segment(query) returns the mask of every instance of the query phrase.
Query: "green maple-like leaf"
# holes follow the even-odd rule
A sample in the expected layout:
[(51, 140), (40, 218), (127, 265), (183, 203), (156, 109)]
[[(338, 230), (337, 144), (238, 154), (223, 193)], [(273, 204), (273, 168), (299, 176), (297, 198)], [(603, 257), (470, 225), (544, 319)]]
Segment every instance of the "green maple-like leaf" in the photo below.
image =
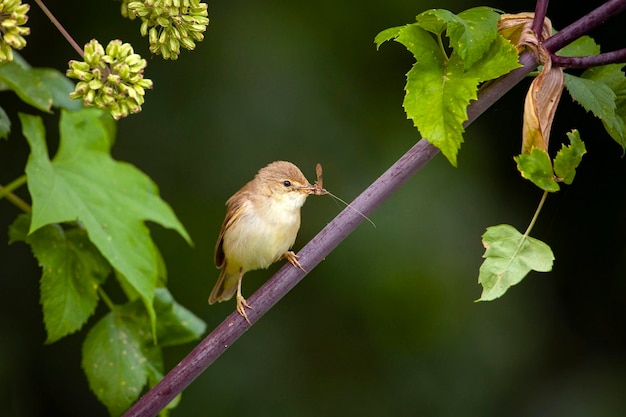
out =
[(111, 269), (109, 265), (89, 240), (85, 230), (75, 227), (66, 230), (57, 224), (45, 226), (27, 236), (31, 216), (21, 214), (11, 226), (9, 234), (11, 241), (22, 240), (29, 244), (43, 271), (40, 283), (40, 298), (43, 309), (43, 317), (48, 336), (45, 343), (51, 343), (80, 329), (87, 320), (94, 312), (99, 300), (97, 290), (109, 274)]
[(501, 15), (493, 8), (481, 6), (465, 10), (457, 15), (445, 9), (432, 9), (419, 14), (416, 19), (419, 26), (438, 36), (445, 30), (451, 47), (460, 57), (466, 69), (470, 67), (484, 55), (498, 35), (497, 25)]
[(517, 164), (518, 169), (523, 177), (529, 180), (545, 191), (554, 192), (558, 191), (560, 187), (555, 179), (551, 160), (547, 152), (541, 149), (533, 148), (530, 153), (522, 154), (514, 158)]
[(115, 270), (122, 274), (143, 301), (152, 319), (153, 329), (156, 324), (152, 302), (159, 275), (159, 255), (144, 221), (151, 221), (175, 230), (190, 242), (188, 234), (171, 209), (159, 196), (157, 186), (144, 174), (132, 165), (113, 160), (110, 155), (110, 148), (114, 140), (112, 120), (97, 109), (85, 109), (78, 112), (62, 111), (60, 125), (60, 143), (58, 151), (52, 162), (49, 158), (42, 121), (37, 117), (21, 114), (23, 132), (31, 147), (31, 152), (26, 168), (29, 190), (33, 200), (30, 234), (48, 224), (77, 221), (85, 228), (90, 239)]
[[(519, 67), (517, 51), (512, 44), (497, 34), (497, 22), (499, 15), (493, 9), (485, 8), (472, 9), (456, 16), (447, 11), (437, 10), (429, 11), (419, 15), (417, 23), (388, 29), (378, 34), (375, 39), (377, 46), (392, 39), (404, 45), (416, 57), (416, 62), (407, 75), (406, 93), (403, 105), (407, 114), (424, 138), (440, 149), (452, 164), (456, 165), (458, 151), (463, 141), (464, 123), (467, 119), (467, 107), (471, 100), (477, 99), (477, 90), (480, 83), (499, 77)], [(450, 45), (453, 51), (448, 58), (437, 41), (445, 29), (450, 35)]]
[(554, 256), (549, 246), (539, 240), (522, 234), (510, 225), (499, 225), (488, 228), (481, 238), (486, 249), (484, 256), (485, 260), (480, 268), (479, 277), (479, 282), (483, 287), (482, 295), (478, 301), (487, 301), (495, 299), (501, 296), (512, 286), (517, 284), (532, 270), (543, 272), (549, 272), (552, 268)]
[(582, 160), (583, 155), (587, 152), (584, 144), (580, 138), (579, 132), (575, 129), (567, 134), (570, 141), (570, 145), (563, 144), (562, 149), (557, 154), (554, 160), (554, 172), (559, 179), (566, 184), (571, 184), (575, 178), (576, 169)]

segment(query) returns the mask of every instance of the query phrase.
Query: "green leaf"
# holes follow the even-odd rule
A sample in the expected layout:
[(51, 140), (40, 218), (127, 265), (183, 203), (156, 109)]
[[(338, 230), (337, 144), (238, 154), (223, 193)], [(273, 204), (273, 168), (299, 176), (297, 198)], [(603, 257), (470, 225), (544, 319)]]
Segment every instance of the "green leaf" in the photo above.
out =
[(517, 163), (517, 167), (523, 178), (527, 179), (545, 191), (554, 192), (558, 191), (560, 187), (554, 178), (554, 174), (550, 157), (546, 151), (537, 148), (533, 148), (530, 153), (520, 155), (514, 158)]
[(132, 316), (126, 317), (124, 309), (119, 309), (109, 313), (96, 323), (88, 333), (83, 344), (82, 356), (82, 365), (88, 380), (89, 386), (96, 396), (107, 408), (112, 416), (119, 416), (130, 407), (139, 396), (147, 381), (147, 373), (148, 359), (143, 351), (146, 332), (142, 332), (135, 323)]
[(50, 161), (44, 137), (45, 132), (40, 118), (21, 114), (23, 132), (31, 147), (31, 153), (26, 168), (29, 189), (33, 202), (31, 233), (48, 224), (72, 221), (79, 221), (85, 228), (92, 242), (115, 269), (125, 277), (128, 282), (141, 297), (155, 325), (155, 318), (152, 302), (159, 274), (159, 255), (144, 222), (148, 220), (175, 230), (191, 243), (189, 236), (167, 203), (160, 199), (157, 186), (144, 174), (132, 165), (113, 160), (110, 155), (110, 147), (113, 141), (110, 117), (95, 109), (85, 109), (75, 113), (62, 111), (60, 126), (60, 143), (57, 155)]
[(7, 139), (11, 129), (11, 124), (10, 120), (8, 116), (2, 107), (0, 107), (0, 139)]
[(43, 308), (43, 317), (48, 336), (45, 343), (52, 343), (67, 335), (79, 330), (94, 312), (98, 302), (98, 289), (110, 272), (110, 267), (89, 240), (84, 230), (77, 228), (66, 230), (56, 224), (43, 227), (27, 236), (30, 219), (29, 215), (24, 214), (19, 216), (9, 228), (10, 242), (22, 240), (29, 244), (43, 271), (40, 283), (40, 298)]
[(44, 86), (41, 80), (32, 70), (32, 68), (26, 68), (15, 62), (7, 62), (5, 63), (0, 63), (0, 82), (7, 86), (7, 88), (15, 92), (21, 100), (42, 111), (49, 112), (53, 102), (51, 93)]
[[(482, 34), (455, 29), (454, 34), (457, 47), (449, 57), (445, 56), (434, 37), (420, 25), (424, 25), (433, 30), (437, 29), (437, 21), (442, 20), (457, 22), (448, 11), (431, 11), (421, 16), (422, 22), (389, 29), (380, 33), (375, 40), (378, 45), (387, 40), (393, 39), (402, 44), (415, 56), (416, 62), (407, 75), (406, 93), (403, 105), (408, 117), (412, 120), (422, 136), (441, 150), (455, 167), (458, 151), (463, 141), (464, 123), (467, 119), (467, 107), (471, 100), (477, 99), (477, 90), (480, 83), (503, 75), (519, 67), (517, 50), (508, 41), (498, 35), (494, 26), (492, 35)], [(493, 41), (485, 49), (483, 45), (488, 36), (492, 36)], [(479, 19), (471, 13), (467, 11), (472, 19)], [(459, 28), (464, 26), (459, 23), (455, 23)]]
[[(205, 330), (205, 324), (198, 318), (175, 302), (167, 289), (156, 289), (155, 308), (158, 318), (159, 344), (155, 345), (147, 330), (150, 326), (150, 319), (139, 301), (130, 302), (122, 306), (117, 307), (98, 322), (89, 332), (83, 346), (83, 359), (82, 364), (93, 392), (107, 407), (112, 415), (119, 415), (129, 407), (138, 397), (146, 383), (153, 387), (163, 378), (163, 368), (162, 347), (166, 345), (170, 346), (197, 340)], [(173, 408), (179, 400), (179, 395), (167, 408)]]
[(401, 26), (389, 28), (382, 31), (376, 35), (374, 41), (376, 46), (378, 50), (382, 44), (387, 41), (394, 39), (399, 36), (400, 32), (402, 32), (407, 25)]
[(161, 346), (171, 346), (186, 343), (200, 338), (206, 329), (206, 324), (200, 319), (188, 310), (176, 302), (166, 288), (157, 288), (154, 301), (156, 313), (158, 317), (157, 328), (158, 341)]
[(571, 131), (573, 132), (566, 133), (570, 141), (570, 145), (566, 146), (564, 143), (561, 150), (557, 154), (554, 160), (554, 172), (560, 180), (566, 184), (571, 184), (575, 178), (576, 169), (582, 160), (583, 155), (587, 152), (584, 144), (580, 138), (579, 132), (576, 130)]
[(590, 111), (597, 117), (602, 120), (612, 120), (615, 116), (615, 111), (616, 107), (615, 102), (616, 96), (612, 89), (607, 85), (601, 82), (593, 80), (574, 76), (566, 73), (565, 76), (565, 86), (573, 99), (581, 105), (586, 111)]
[(484, 256), (485, 260), (480, 268), (479, 281), (483, 288), (482, 295), (478, 301), (487, 301), (495, 299), (501, 296), (512, 286), (517, 284), (532, 270), (543, 272), (549, 272), (552, 268), (554, 256), (549, 246), (537, 239), (523, 235), (510, 225), (489, 226), (481, 238), (486, 249)]
[(477, 79), (479, 83), (497, 78), (508, 73), (513, 70), (520, 67), (517, 50), (513, 44), (502, 36), (498, 36), (493, 42), (488, 50), (481, 59), (477, 61), (474, 65), (465, 72), (465, 76)]
[(407, 75), (406, 95), (403, 104), (408, 117), (412, 119), (423, 137), (440, 149), (452, 164), (456, 167), (456, 158), (463, 139), (463, 124), (467, 119), (467, 107), (471, 100), (477, 99), (477, 90), (479, 83), (500, 76), (519, 66), (517, 58), (517, 53), (510, 43), (502, 38), (497, 38), (492, 45), (494, 48), (465, 72), (457, 54), (453, 54), (446, 64), (440, 56), (428, 54), (434, 58), (427, 60), (423, 54)]
[(575, 57), (592, 55), (596, 55), (600, 53), (600, 46), (596, 43), (594, 39), (590, 37), (585, 35), (580, 37), (557, 52), (557, 55), (561, 56), (570, 57)]
[(625, 64), (621, 63), (589, 68), (582, 75), (583, 78), (606, 84), (615, 94), (615, 113), (613, 117), (602, 119), (602, 123), (609, 134), (623, 149), (626, 148), (626, 77), (622, 69)]
[(416, 20), (421, 27), (428, 31), (438, 35), (445, 29), (448, 37), (450, 46), (460, 57), (465, 70), (470, 67), (483, 56), (497, 36), (497, 25), (501, 15), (493, 8), (480, 6), (466, 10), (456, 15), (447, 10), (441, 9), (435, 9), (426, 11), (417, 16)]
[(75, 86), (73, 82), (62, 73), (53, 68), (34, 68), (30, 71), (40, 79), (43, 88), (50, 92), (52, 99), (52, 107), (64, 108), (70, 110), (79, 110), (83, 107), (81, 100), (74, 100), (69, 98), (69, 94), (74, 90)]
[(8, 227), (9, 244), (11, 244), (20, 241), (25, 242), (28, 236), (28, 232), (30, 225), (30, 215), (22, 214), (17, 216), (13, 223)]

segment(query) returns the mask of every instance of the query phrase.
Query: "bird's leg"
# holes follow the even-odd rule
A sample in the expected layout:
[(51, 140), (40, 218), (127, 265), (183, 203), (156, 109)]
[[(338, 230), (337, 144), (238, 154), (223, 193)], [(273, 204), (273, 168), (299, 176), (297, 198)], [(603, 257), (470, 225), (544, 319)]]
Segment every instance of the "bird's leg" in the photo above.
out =
[(250, 324), (251, 324), (250, 320), (249, 320), (245, 311), (245, 308), (253, 308), (248, 304), (246, 300), (242, 295), (241, 287), (242, 283), (243, 271), (240, 269), (236, 299), (236, 308), (240, 315)]
[(298, 256), (292, 251), (288, 251), (281, 256), (286, 259), (294, 266), (300, 269), (304, 272), (307, 272), (301, 265), (299, 261), (297, 260)]

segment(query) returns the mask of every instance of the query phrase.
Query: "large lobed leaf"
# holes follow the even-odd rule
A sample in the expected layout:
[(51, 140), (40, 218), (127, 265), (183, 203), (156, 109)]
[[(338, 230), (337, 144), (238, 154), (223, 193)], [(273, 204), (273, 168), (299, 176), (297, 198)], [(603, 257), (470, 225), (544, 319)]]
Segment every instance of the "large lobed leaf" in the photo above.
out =
[(59, 149), (53, 160), (49, 159), (43, 124), (40, 118), (21, 114), (23, 132), (31, 147), (31, 152), (26, 168), (29, 189), (33, 202), (32, 218), (29, 234), (49, 224), (77, 221), (86, 229), (90, 240), (118, 273), (122, 275), (129, 285), (143, 301), (150, 315), (153, 330), (155, 325), (155, 315), (152, 302), (160, 270), (160, 258), (145, 222), (149, 220), (175, 230), (190, 242), (188, 234), (171, 209), (159, 196), (157, 186), (144, 174), (132, 165), (113, 160), (110, 155), (110, 148), (114, 138), (112, 120), (97, 109), (85, 109), (78, 112), (63, 111), (61, 116)]
[[(477, 99), (477, 90), (480, 83), (499, 77), (519, 67), (517, 51), (512, 44), (497, 34), (498, 13), (491, 8), (480, 7), (455, 15), (445, 10), (430, 10), (419, 15), (416, 23), (384, 30), (376, 36), (375, 41), (378, 47), (384, 42), (392, 39), (402, 44), (414, 55), (416, 62), (407, 75), (406, 93), (403, 105), (408, 117), (412, 120), (422, 136), (439, 148), (452, 164), (456, 165), (458, 151), (463, 141), (464, 123), (467, 119), (467, 107), (471, 100)], [(437, 41), (445, 30), (450, 38), (450, 45), (452, 52), (448, 58)]]

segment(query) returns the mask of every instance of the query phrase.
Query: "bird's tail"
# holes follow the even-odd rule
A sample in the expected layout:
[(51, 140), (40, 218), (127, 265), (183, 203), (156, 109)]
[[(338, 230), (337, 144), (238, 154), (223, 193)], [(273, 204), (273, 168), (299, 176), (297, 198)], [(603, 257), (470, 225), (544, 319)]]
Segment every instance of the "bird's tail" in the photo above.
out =
[(237, 290), (240, 273), (239, 271), (227, 271), (226, 265), (221, 271), (217, 281), (211, 292), (208, 300), (209, 304), (213, 304), (216, 302), (226, 301), (231, 299)]

